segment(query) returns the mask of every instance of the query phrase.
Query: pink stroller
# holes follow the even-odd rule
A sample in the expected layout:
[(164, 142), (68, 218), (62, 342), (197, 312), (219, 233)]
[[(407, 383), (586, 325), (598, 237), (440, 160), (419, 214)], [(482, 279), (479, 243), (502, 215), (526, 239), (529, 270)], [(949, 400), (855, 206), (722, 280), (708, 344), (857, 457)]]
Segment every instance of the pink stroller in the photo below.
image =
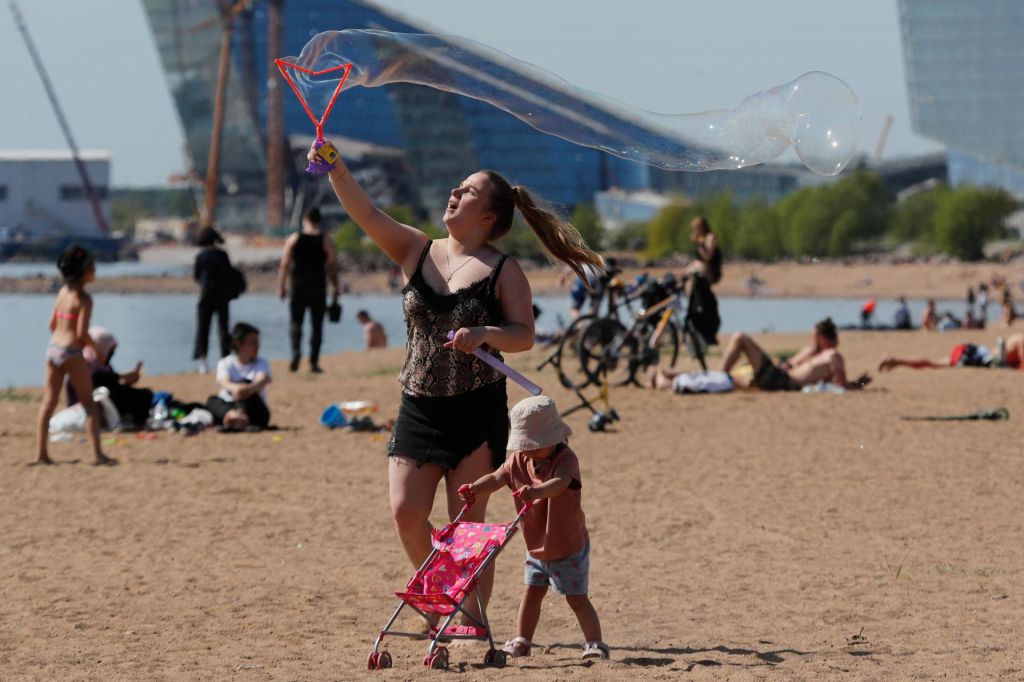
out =
[[(524, 502), (514, 520), (507, 525), (465, 522), (461, 520), (471, 505), (467, 503), (451, 523), (432, 533), (433, 550), (408, 583), (405, 591), (395, 593), (401, 602), (378, 636), (367, 664), (369, 671), (390, 668), (392, 664), (391, 654), (382, 648), (384, 637), (388, 635), (430, 640), (423, 664), (432, 669), (447, 669), (449, 665), (448, 651), (444, 644), (455, 639), (488, 641), (490, 647), (483, 660), (486, 665), (502, 667), (507, 663), (507, 654), (495, 647), (486, 613), (477, 588), (480, 576), (494, 561), (515, 534), (522, 519), (531, 504)], [(406, 605), (428, 621), (429, 633), (400, 632), (391, 629)], [(473, 597), (479, 608), (480, 620), (465, 611), (465, 605)], [(476, 626), (456, 626), (452, 624), (458, 614), (466, 616)], [(437, 627), (433, 625), (431, 613), (441, 618)]]

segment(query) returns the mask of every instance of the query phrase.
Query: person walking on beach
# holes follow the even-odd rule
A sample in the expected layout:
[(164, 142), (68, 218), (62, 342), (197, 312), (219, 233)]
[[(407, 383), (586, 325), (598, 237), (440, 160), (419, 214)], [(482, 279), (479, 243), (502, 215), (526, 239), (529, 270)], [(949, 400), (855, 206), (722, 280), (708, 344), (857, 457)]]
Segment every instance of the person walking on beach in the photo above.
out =
[(340, 295), (335, 249), (327, 234), (322, 230), (322, 218), (320, 210), (314, 207), (305, 212), (300, 232), (290, 235), (286, 240), (279, 269), (278, 288), (279, 297), (283, 300), (287, 297), (286, 280), (290, 274), (291, 295), (290, 308), (290, 337), (292, 354), (289, 369), (293, 372), (297, 371), (301, 360), (301, 342), (304, 311), (309, 310), (311, 331), (309, 360), (311, 373), (320, 373), (319, 360), (322, 341), (323, 321), (326, 309), (327, 285), (330, 281), (333, 302), (338, 302)]
[(472, 506), (480, 494), (489, 494), (508, 486), (520, 497), (520, 503), (532, 503), (523, 518), (522, 529), (527, 551), (525, 566), (525, 590), (521, 601), (517, 622), (517, 636), (505, 644), (504, 651), (513, 657), (530, 656), (532, 639), (540, 619), (541, 607), (549, 586), (557, 593), (563, 595), (576, 617), (585, 638), (582, 659), (609, 659), (609, 647), (603, 642), (600, 620), (589, 596), (590, 541), (581, 504), (581, 477), (578, 458), (568, 445), (571, 429), (562, 419), (553, 400), (545, 395), (523, 399), (511, 410), (511, 434), (507, 448), (513, 455), (496, 471), (458, 489), (459, 497)]
[[(495, 171), (475, 171), (452, 189), (443, 218), (449, 237), (433, 240), (416, 228), (401, 224), (376, 207), (340, 159), (327, 176), (346, 212), (402, 271), (405, 283), (402, 304), (407, 326), (407, 356), (399, 377), (403, 392), (398, 417), (387, 449), (390, 505), (397, 532), (411, 564), (418, 567), (432, 550), (430, 515), (439, 482), (446, 480), (448, 515), (453, 518), (463, 506), (455, 490), (502, 465), (509, 427), (505, 376), (471, 354), (480, 346), (493, 353), (525, 351), (534, 345), (534, 323), (530, 285), (518, 262), (492, 245), (511, 230), (516, 208), (548, 252), (585, 278), (585, 267), (603, 268), (602, 257), (588, 249), (576, 229), (538, 204), (533, 195), (521, 186), (514, 186)], [(486, 495), (467, 513), (466, 521), (482, 521), (486, 515)], [(494, 578), (491, 570), (481, 579), (481, 596), (486, 602)], [(310, 160), (321, 161), (314, 145), (309, 152)]]
[(53, 464), (48, 452), (49, 423), (57, 404), (66, 375), (74, 387), (86, 414), (86, 429), (94, 457), (94, 463), (98, 465), (117, 465), (116, 460), (105, 455), (101, 449), (99, 435), (99, 416), (98, 407), (92, 397), (93, 388), (90, 368), (82, 353), (87, 346), (96, 347), (88, 332), (93, 306), (92, 298), (85, 290), (86, 285), (95, 280), (94, 257), (80, 245), (71, 245), (60, 256), (58, 266), (65, 284), (59, 291), (49, 322), (51, 337), (45, 354), (44, 373), (44, 393), (36, 424), (37, 456), (34, 464)]
[(357, 312), (356, 317), (362, 327), (364, 336), (365, 345), (367, 349), (384, 348), (387, 346), (387, 336), (383, 327), (379, 322), (372, 319), (367, 310), (361, 310)]
[(233, 268), (226, 252), (217, 246), (225, 242), (220, 233), (213, 227), (205, 227), (200, 231), (196, 242), (200, 249), (194, 264), (194, 279), (201, 286), (197, 310), (197, 326), (192, 359), (198, 363), (198, 371), (204, 375), (209, 369), (207, 360), (210, 328), (212, 318), (216, 313), (220, 353), (219, 357), (226, 357), (230, 352), (229, 317), (229, 306), (232, 295), (227, 285)]

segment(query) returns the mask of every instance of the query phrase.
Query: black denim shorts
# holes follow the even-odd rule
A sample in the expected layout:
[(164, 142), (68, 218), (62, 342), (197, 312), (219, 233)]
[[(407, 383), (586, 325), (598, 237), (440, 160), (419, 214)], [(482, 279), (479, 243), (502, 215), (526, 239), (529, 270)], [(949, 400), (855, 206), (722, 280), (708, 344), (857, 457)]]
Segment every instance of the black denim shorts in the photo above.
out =
[(490, 447), (494, 469), (504, 463), (510, 427), (508, 412), (506, 382), (502, 380), (462, 395), (447, 397), (421, 397), (403, 393), (398, 417), (387, 448), (387, 455), (406, 457), (421, 465), (425, 463), (436, 464), (446, 470), (455, 469), (461, 461), (485, 443)]

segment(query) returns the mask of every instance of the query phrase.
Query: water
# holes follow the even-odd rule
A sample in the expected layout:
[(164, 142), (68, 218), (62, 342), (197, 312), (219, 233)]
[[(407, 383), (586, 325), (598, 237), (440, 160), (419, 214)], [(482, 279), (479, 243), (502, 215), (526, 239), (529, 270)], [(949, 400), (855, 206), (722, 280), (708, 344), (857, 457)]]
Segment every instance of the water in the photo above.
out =
[[(161, 263), (120, 261), (116, 262), (97, 262), (97, 278), (126, 277), (142, 277), (191, 275), (192, 264), (180, 265)], [(40, 277), (55, 277), (59, 275), (55, 262), (28, 262), (0, 263), (0, 278), (15, 278), (22, 279)]]
[[(125, 372), (141, 359), (148, 376), (192, 370), (191, 354), (195, 323), (196, 296), (189, 294), (127, 295), (94, 293), (94, 324), (107, 327), (120, 341), (113, 365)], [(0, 387), (41, 385), (44, 353), (49, 337), (48, 322), (53, 302), (53, 295), (9, 294), (0, 296), (4, 333), (0, 335)], [(861, 300), (829, 299), (724, 298), (719, 300), (723, 335), (738, 330), (753, 332), (808, 332), (817, 321), (830, 315), (839, 325), (858, 322)], [(358, 310), (365, 307), (385, 328), (391, 345), (404, 345), (405, 329), (398, 295), (382, 294), (378, 295), (346, 295), (342, 301), (344, 309), (341, 324), (324, 323), (324, 354), (364, 348), (361, 329), (354, 319)], [(249, 322), (261, 329), (261, 354), (271, 360), (290, 357), (287, 302), (268, 295), (248, 294), (231, 304), (231, 320)], [(555, 329), (558, 316), (568, 320), (568, 296), (535, 296), (536, 303), (544, 311), (537, 324), (538, 329)], [(894, 301), (880, 301), (874, 319), (880, 323), (890, 323), (895, 309)], [(961, 316), (964, 304), (960, 301), (943, 301), (937, 307)], [(919, 320), (926, 301), (909, 300), (914, 320)], [(211, 357), (217, 353), (216, 331), (211, 331)], [(306, 324), (304, 342), (309, 340)]]

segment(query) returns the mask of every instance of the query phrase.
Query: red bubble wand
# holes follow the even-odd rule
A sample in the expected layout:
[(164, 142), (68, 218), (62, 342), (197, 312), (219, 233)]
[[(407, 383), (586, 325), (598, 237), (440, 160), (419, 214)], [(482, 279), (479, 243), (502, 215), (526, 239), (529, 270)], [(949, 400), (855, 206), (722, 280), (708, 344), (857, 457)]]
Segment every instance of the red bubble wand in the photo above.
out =
[[(320, 156), (324, 159), (325, 163), (311, 162), (305, 171), (312, 173), (327, 173), (334, 168), (338, 157), (338, 152), (332, 145), (325, 143), (323, 135), (323, 126), (329, 115), (352, 67), (351, 63), (340, 65), (317, 71), (312, 70), (278, 58), (273, 61), (298, 98), (303, 108), (316, 127), (316, 140), (315, 145)], [(313, 77), (336, 71), (343, 71), (325, 110), (319, 119), (314, 115), (305, 98), (296, 85), (288, 71), (289, 67)]]

